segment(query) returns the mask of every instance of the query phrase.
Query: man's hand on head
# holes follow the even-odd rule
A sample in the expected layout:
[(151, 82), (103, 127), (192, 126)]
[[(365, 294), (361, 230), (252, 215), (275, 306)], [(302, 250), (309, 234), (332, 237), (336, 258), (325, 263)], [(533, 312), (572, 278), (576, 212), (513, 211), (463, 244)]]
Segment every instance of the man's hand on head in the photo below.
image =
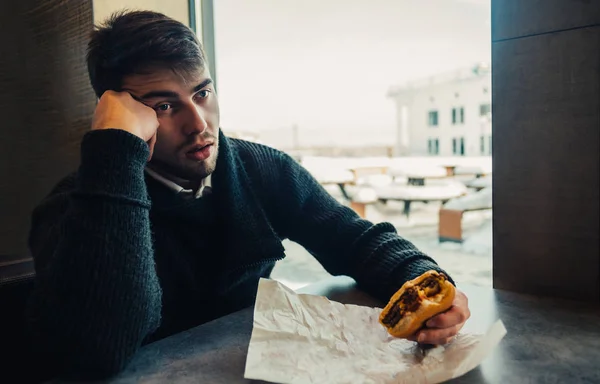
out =
[(128, 92), (117, 92), (108, 90), (104, 93), (99, 101), (94, 114), (92, 122), (92, 130), (109, 129), (120, 129), (139, 137), (143, 140), (148, 143), (151, 157), (156, 141), (156, 135), (159, 124), (156, 112), (151, 108), (140, 102), (135, 100)]
[(448, 310), (433, 317), (425, 323), (425, 327), (415, 333), (410, 339), (421, 344), (431, 344), (436, 345), (450, 343), (462, 328), (470, 316), (470, 311), (468, 305), (468, 298), (463, 292), (457, 289), (452, 305)]

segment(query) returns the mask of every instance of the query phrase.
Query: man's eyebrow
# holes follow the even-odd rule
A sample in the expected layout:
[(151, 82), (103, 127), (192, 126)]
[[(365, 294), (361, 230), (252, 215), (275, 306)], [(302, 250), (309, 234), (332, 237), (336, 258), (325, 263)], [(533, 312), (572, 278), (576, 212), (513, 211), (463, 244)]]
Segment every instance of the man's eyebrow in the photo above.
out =
[(160, 98), (179, 98), (179, 94), (175, 92), (163, 90), (159, 90), (155, 91), (151, 91), (143, 95), (138, 99), (140, 99), (145, 100), (143, 99)]
[[(170, 91), (164, 90), (154, 90), (156, 91), (151, 91), (141, 96), (140, 99), (163, 98), (170, 98), (175, 99), (181, 97), (178, 93)], [(199, 91), (205, 87), (213, 82), (211, 78), (207, 78), (199, 84), (193, 88), (193, 94)]]
[(210, 78), (204, 79), (201, 83), (194, 87), (193, 91), (195, 93), (199, 91), (205, 87), (213, 83), (213, 80)]

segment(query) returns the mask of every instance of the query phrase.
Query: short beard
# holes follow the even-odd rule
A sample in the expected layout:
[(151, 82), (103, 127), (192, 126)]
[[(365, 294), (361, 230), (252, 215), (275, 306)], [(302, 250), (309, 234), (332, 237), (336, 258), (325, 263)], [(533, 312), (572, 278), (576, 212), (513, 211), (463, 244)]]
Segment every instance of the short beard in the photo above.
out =
[(154, 158), (147, 164), (151, 169), (168, 178), (171, 176), (181, 180), (172, 180), (175, 182), (183, 182), (193, 184), (200, 182), (203, 179), (215, 172), (218, 155), (218, 149), (217, 152), (210, 158), (192, 167), (183, 167), (164, 162), (158, 159)]

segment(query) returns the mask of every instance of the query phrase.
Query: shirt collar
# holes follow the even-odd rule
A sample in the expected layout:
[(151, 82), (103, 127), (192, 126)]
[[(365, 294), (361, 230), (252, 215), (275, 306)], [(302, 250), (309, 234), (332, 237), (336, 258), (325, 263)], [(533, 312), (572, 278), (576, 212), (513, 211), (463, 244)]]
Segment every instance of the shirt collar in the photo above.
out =
[(200, 187), (195, 194), (193, 190), (184, 188), (174, 182), (159, 174), (155, 171), (146, 166), (145, 172), (150, 176), (163, 184), (177, 193), (190, 194), (194, 194), (194, 198), (199, 198), (203, 196), (203, 194), (207, 188), (210, 189), (212, 188), (212, 175), (209, 175), (202, 180)]

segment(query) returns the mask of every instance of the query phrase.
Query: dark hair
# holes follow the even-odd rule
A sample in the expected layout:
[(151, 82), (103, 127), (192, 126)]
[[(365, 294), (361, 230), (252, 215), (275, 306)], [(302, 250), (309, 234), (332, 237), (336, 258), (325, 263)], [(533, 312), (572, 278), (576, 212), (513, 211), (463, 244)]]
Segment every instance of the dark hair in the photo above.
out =
[(183, 24), (160, 13), (148, 11), (122, 11), (112, 15), (104, 24), (96, 28), (92, 33), (88, 47), (87, 60), (88, 71), (91, 84), (98, 98), (107, 90), (120, 90), (123, 78), (128, 75), (139, 73), (155, 68), (167, 68), (182, 74), (192, 73), (205, 67), (205, 56), (201, 45), (193, 31)]

